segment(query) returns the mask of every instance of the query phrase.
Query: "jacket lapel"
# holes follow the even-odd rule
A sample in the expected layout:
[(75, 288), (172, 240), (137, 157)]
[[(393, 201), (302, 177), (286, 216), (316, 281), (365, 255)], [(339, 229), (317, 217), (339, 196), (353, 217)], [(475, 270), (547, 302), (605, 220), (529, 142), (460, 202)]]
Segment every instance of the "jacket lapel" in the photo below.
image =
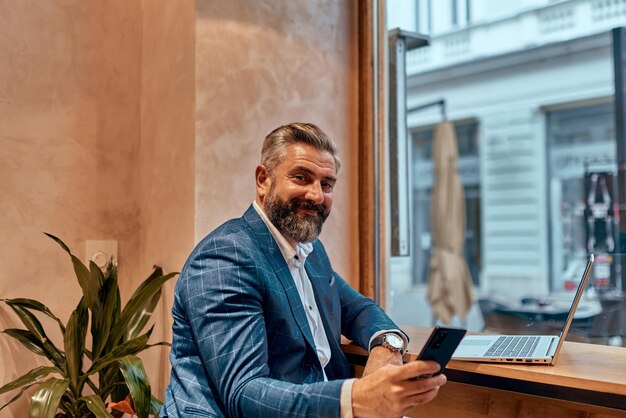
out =
[(294, 317), (306, 340), (314, 350), (315, 346), (313, 338), (300, 297), (288, 267), (280, 250), (269, 230), (252, 205), (251, 205), (245, 213), (243, 217), (253, 231), (259, 243), (259, 247), (263, 250), (269, 262), (279, 279), (283, 287), (288, 300), (293, 317)]
[(329, 281), (334, 279), (334, 277), (328, 277), (328, 271), (316, 262), (318, 257), (308, 257), (306, 265), (306, 269), (313, 288), (318, 308), (331, 350), (331, 362), (325, 367), (326, 374), (329, 380), (346, 377), (347, 373), (344, 366), (345, 362), (343, 361), (344, 355), (341, 349), (339, 340), (336, 336), (341, 334), (341, 329), (335, 329), (340, 323), (340, 321), (331, 321), (330, 315), (332, 314), (332, 293)]

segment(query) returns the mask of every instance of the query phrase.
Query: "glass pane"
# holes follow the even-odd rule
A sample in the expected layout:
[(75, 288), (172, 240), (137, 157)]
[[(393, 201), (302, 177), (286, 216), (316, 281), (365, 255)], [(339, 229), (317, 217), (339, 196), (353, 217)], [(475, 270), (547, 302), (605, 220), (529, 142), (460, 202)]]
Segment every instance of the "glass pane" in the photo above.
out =
[[(431, 255), (431, 221), (430, 217), (433, 180), (433, 166), (432, 157), (434, 126), (414, 130), (411, 134), (412, 138), (413, 172), (413, 205), (412, 218), (413, 242), (412, 246), (415, 250), (411, 258), (413, 271), (422, 273), (413, 275), (414, 284), (421, 284), (426, 283)], [(465, 221), (465, 236), (464, 253), (471, 275), (472, 282), (477, 286), (479, 282), (480, 260), (480, 203), (479, 170), (477, 125), (475, 121), (456, 122), (454, 127), (456, 136), (459, 156), (457, 164), (464, 192), (466, 212)]]
[[(548, 136), (547, 134), (550, 191), (551, 261), (552, 290), (559, 291), (571, 286), (572, 276), (581, 256), (591, 253), (599, 255), (614, 253), (617, 236), (618, 220), (614, 215), (616, 179), (616, 145), (613, 126), (613, 106), (609, 104), (600, 104), (547, 112)], [(617, 287), (616, 278), (614, 272), (605, 287)]]
[[(526, 335), (538, 334), (559, 335), (563, 328), (587, 262), (587, 257), (577, 257), (571, 261), (576, 267), (572, 273), (569, 285), (544, 297), (527, 296), (515, 301), (493, 298), (483, 298), (478, 301), (485, 322), (483, 331), (497, 333), (510, 333)], [(625, 330), (623, 321), (626, 314), (626, 305), (623, 297), (614, 292), (602, 291), (597, 282), (607, 273), (613, 258), (621, 258), (623, 254), (616, 254), (610, 257), (597, 257), (591, 272), (591, 276), (576, 310), (566, 340), (580, 342), (621, 345)]]
[[(429, 288), (461, 261), (468, 270), (449, 279), (449, 292), (464, 300), (466, 287), (474, 298), (465, 310), (462, 303), (449, 302), (450, 323), (476, 331), (528, 333), (558, 333), (589, 255), (596, 254), (596, 263), (568, 339), (611, 345), (626, 345), (626, 303), (624, 294), (622, 266), (626, 261), (620, 252), (618, 190), (624, 190), (617, 177), (612, 45), (611, 28), (626, 25), (626, 13), (610, 2), (585, 1), (571, 2), (497, 2), (492, 0), (453, 2), (387, 0), (387, 23), (394, 36), (406, 36), (405, 51), (389, 50), (405, 68), (405, 79), (394, 84), (402, 88), (406, 99), (406, 156), (389, 156), (407, 161), (406, 197), (401, 199), (409, 216), (406, 224), (393, 224), (409, 239), (409, 253), (388, 258), (387, 311), (400, 324), (431, 326), (444, 320), (442, 305), (429, 300)], [(463, 198), (444, 200), (435, 180), (436, 132), (444, 121), (452, 123), (458, 155), (454, 159), (454, 175), (458, 176)], [(428, 31), (431, 45), (423, 46), (409, 41), (413, 30)], [(463, 210), (461, 216), (442, 219), (442, 207)], [(451, 236), (461, 236), (461, 250), (446, 247)]]

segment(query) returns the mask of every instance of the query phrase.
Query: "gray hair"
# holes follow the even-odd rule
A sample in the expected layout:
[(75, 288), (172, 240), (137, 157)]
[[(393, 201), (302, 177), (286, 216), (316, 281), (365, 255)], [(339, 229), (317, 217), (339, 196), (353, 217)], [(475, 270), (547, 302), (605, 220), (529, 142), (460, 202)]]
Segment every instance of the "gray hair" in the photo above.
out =
[(292, 123), (277, 128), (267, 135), (264, 141), (261, 154), (261, 164), (265, 166), (268, 170), (273, 170), (279, 163), (282, 158), (286, 155), (288, 146), (295, 144), (303, 144), (311, 146), (319, 150), (330, 152), (334, 160), (337, 173), (341, 165), (341, 161), (337, 155), (336, 145), (320, 128), (313, 124), (309, 123)]

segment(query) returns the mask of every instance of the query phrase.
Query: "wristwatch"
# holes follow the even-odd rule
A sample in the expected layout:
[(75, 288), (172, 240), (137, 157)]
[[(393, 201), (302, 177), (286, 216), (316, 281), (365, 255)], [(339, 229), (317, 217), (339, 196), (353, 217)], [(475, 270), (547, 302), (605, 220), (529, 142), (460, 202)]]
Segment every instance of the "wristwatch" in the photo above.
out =
[(391, 332), (380, 335), (373, 339), (370, 346), (370, 350), (377, 346), (381, 345), (386, 348), (393, 352), (398, 352), (402, 353), (404, 350), (404, 342), (402, 338), (398, 334)]

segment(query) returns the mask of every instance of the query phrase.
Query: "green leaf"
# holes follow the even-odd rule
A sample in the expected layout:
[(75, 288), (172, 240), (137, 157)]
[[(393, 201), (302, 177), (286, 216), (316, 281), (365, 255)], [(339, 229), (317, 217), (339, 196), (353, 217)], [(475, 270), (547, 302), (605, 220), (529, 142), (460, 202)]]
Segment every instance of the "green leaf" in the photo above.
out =
[(159, 265), (154, 265), (153, 268), (154, 270), (144, 282), (145, 283), (161, 276), (163, 276), (163, 272), (162, 267), (158, 266)]
[(30, 331), (21, 329), (15, 329), (5, 329), (2, 333), (6, 334), (16, 339), (32, 352), (36, 354), (44, 356), (46, 355), (42, 344)]
[(69, 254), (72, 261), (75, 273), (80, 286), (81, 286), (86, 301), (89, 308), (92, 309), (94, 304), (97, 300), (98, 293), (101, 283), (96, 280), (92, 280), (90, 271), (77, 257), (72, 254), (69, 248), (62, 240), (51, 234), (44, 233), (49, 237), (55, 241), (59, 245)]
[(111, 401), (118, 402), (126, 398), (130, 393), (126, 384), (118, 363), (114, 363), (112, 369), (107, 369), (106, 380), (107, 384), (105, 387), (106, 393), (111, 395)]
[[(69, 417), (78, 416), (74, 412), (76, 409), (77, 400), (67, 391), (62, 395), (59, 405), (59, 409), (63, 412), (58, 412), (56, 417), (62, 418)], [(84, 405), (79, 405), (82, 407)], [(86, 409), (86, 404), (84, 406)]]
[(38, 319), (29, 311), (20, 305), (16, 305), (9, 303), (8, 304), (10, 307), (16, 314), (22, 322), (27, 328), (42, 344), (47, 338), (46, 334), (43, 327)]
[(151, 405), (151, 391), (147, 376), (141, 359), (135, 356), (128, 356), (119, 360), (123, 376), (131, 394), (134, 404), (134, 408), (139, 418), (148, 418)]
[[(78, 282), (83, 292), (83, 297), (67, 323), (63, 323), (47, 306), (37, 300), (24, 298), (0, 300), (7, 303), (25, 325), (25, 329), (9, 329), (0, 331), (17, 340), (33, 353), (47, 357), (56, 367), (39, 367), (0, 388), (0, 393), (12, 391), (17, 394), (2, 408), (18, 399), (30, 387), (37, 386), (31, 401), (30, 416), (48, 418), (56, 415), (73, 416), (119, 417), (121, 413), (107, 411), (104, 403), (105, 399), (129, 395), (141, 418), (159, 412), (162, 402), (151, 396), (149, 383), (142, 362), (134, 355), (152, 346), (169, 345), (165, 342), (147, 345), (154, 327), (142, 334), (159, 302), (163, 284), (179, 273), (164, 275), (161, 267), (156, 267), (152, 273), (135, 291), (124, 308), (121, 301), (116, 265), (110, 263), (104, 273), (91, 261), (88, 267), (72, 254), (68, 246), (61, 239), (46, 233), (70, 256)], [(56, 321), (63, 336), (64, 352), (50, 341), (40, 320), (41, 313)], [(91, 324), (92, 345), (89, 351), (85, 345), (87, 328)], [(92, 362), (88, 372), (83, 371), (85, 356)], [(89, 377), (95, 373), (99, 373), (99, 387)], [(82, 398), (83, 389), (95, 395)]]
[(143, 323), (145, 325), (154, 310), (154, 306), (152, 306), (154, 295), (160, 292), (162, 285), (171, 278), (175, 277), (178, 273), (172, 273), (165, 275), (156, 274), (162, 272), (161, 267), (156, 267), (152, 275), (141, 284), (132, 295), (124, 309), (118, 322), (115, 326), (111, 334), (113, 343), (119, 342), (121, 338), (130, 339), (135, 337), (143, 330), (138, 327)]
[(51, 378), (41, 383), (31, 398), (31, 402), (29, 414), (29, 418), (54, 418), (59, 407), (59, 403), (63, 394), (67, 389), (70, 382), (68, 378), (63, 380)]
[(48, 338), (40, 322), (30, 311), (19, 305), (14, 305), (9, 303), (9, 305), (22, 321), (26, 327), (32, 334), (34, 338), (38, 340), (43, 348), (47, 358), (51, 360), (57, 367), (64, 369), (65, 360), (63, 354)]
[(88, 324), (88, 311), (83, 297), (76, 308), (72, 313), (68, 322), (64, 340), (64, 346), (66, 354), (67, 373), (71, 380), (73, 390), (76, 395), (80, 395), (79, 377), (82, 372), (82, 364), (84, 347)]
[(115, 327), (120, 321), (122, 310), (122, 304), (119, 286), (117, 287), (115, 298), (115, 308), (113, 314), (113, 326), (110, 333), (109, 337), (109, 341), (107, 343), (107, 350), (110, 351), (119, 340), (114, 341), (114, 337), (110, 336), (113, 334)]
[(117, 318), (116, 311), (120, 307), (119, 294), (119, 288), (117, 282), (117, 277), (111, 274), (104, 282), (99, 293), (99, 302), (93, 310), (91, 331), (93, 347), (92, 360), (97, 360), (105, 347), (109, 337), (111, 329)]
[(161, 294), (162, 292), (160, 287), (157, 292), (148, 300), (147, 300), (142, 309), (137, 311), (137, 313), (130, 318), (126, 328), (126, 339), (133, 338), (140, 334), (150, 319), (160, 299)]
[(86, 396), (82, 398), (85, 402), (89, 410), (94, 414), (96, 418), (114, 418), (107, 409), (101, 398), (97, 395), (89, 395), (91, 396)]
[(97, 297), (99, 293), (105, 278), (103, 273), (99, 266), (92, 261), (89, 261), (90, 282), (95, 284), (94, 290), (96, 298), (95, 297), (94, 302), (100, 300)]
[(18, 393), (5, 404), (4, 405), (0, 407), (0, 411), (6, 407), (20, 398), (26, 390), (35, 385), (39, 383), (37, 382), (38, 383), (33, 383), (23, 386)]
[(2, 394), (21, 387), (28, 384), (37, 383), (47, 376), (52, 373), (56, 373), (63, 374), (58, 368), (49, 366), (41, 366), (31, 370), (25, 374), (16, 379), (11, 382), (6, 384), (0, 388), (0, 394)]
[(151, 395), (150, 414), (157, 416), (158, 416), (163, 405), (163, 403), (155, 397)]
[(169, 342), (162, 341), (157, 343), (151, 344), (147, 344), (145, 347), (145, 349), (152, 348), (150, 347), (162, 346), (166, 346), (171, 347), (171, 343)]
[(57, 322), (63, 335), (65, 332), (65, 327), (61, 320), (50, 311), (48, 307), (44, 305), (40, 302), (32, 299), (20, 298), (14, 299), (0, 299), (2, 301), (8, 304), (18, 305), (28, 309), (35, 310), (43, 313), (53, 319)]
[(62, 240), (55, 236), (49, 233), (44, 232), (45, 235), (51, 238), (55, 241), (69, 254), (71, 254), (71, 252), (69, 248)]
[(107, 366), (117, 361), (121, 358), (130, 355), (136, 354), (144, 349), (154, 328), (152, 326), (147, 333), (138, 337), (121, 344), (116, 347), (109, 353), (92, 364), (91, 369), (86, 373), (89, 375), (93, 374), (101, 370)]

